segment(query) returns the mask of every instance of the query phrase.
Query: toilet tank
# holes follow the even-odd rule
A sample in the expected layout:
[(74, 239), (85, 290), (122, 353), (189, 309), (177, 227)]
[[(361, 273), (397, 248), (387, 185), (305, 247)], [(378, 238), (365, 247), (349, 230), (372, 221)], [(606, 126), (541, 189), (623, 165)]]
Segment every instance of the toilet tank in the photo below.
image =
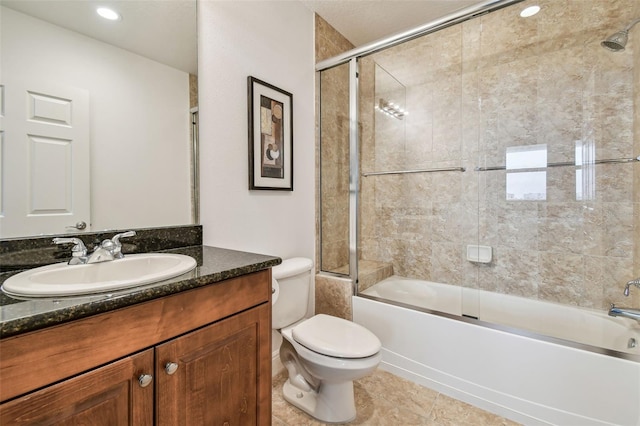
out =
[(272, 268), (272, 277), (274, 281), (273, 285), (278, 287), (278, 293), (277, 298), (272, 307), (272, 328), (276, 329), (280, 329), (296, 322), (304, 318), (307, 312), (311, 284), (313, 263), (310, 259), (304, 258), (293, 258), (284, 260), (281, 264)]

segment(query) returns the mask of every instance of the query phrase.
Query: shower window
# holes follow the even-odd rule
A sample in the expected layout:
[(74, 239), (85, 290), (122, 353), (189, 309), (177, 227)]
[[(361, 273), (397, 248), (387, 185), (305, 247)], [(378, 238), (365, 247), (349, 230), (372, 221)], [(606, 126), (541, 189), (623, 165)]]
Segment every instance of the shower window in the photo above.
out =
[(507, 147), (506, 152), (506, 199), (511, 201), (518, 200), (546, 200), (546, 190), (547, 184), (546, 171), (533, 171), (530, 169), (546, 169), (547, 165), (547, 145), (542, 145)]

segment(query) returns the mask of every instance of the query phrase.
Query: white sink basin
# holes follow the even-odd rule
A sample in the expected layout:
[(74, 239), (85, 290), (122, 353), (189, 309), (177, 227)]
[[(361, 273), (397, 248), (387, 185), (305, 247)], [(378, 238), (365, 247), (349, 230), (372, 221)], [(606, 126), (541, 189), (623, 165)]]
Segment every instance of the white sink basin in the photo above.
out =
[(178, 254), (162, 253), (152, 253), (148, 254), (130, 254), (121, 259), (99, 263), (80, 265), (69, 265), (65, 262), (36, 268), (19, 273), (7, 279), (2, 286), (3, 291), (10, 295), (32, 297), (71, 296), (98, 293), (117, 290), (157, 282), (178, 276), (195, 268), (196, 262), (192, 257)]

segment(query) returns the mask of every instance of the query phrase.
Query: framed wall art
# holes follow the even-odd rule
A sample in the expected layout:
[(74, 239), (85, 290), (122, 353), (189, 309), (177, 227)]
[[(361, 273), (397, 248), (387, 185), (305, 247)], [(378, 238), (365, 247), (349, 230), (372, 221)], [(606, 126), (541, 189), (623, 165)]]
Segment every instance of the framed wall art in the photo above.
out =
[(292, 94), (249, 75), (248, 82), (249, 173), (249, 190), (276, 190), (293, 191), (293, 127)]

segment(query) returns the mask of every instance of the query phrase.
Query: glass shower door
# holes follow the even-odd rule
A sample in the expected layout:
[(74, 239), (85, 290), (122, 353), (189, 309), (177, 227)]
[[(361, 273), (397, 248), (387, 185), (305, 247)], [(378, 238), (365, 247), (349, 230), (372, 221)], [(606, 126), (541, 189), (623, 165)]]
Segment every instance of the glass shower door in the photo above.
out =
[(320, 177), (319, 181), (320, 203), (320, 270), (348, 276), (350, 269), (350, 240), (349, 206), (350, 148), (349, 144), (350, 130), (349, 80), (349, 63), (319, 72), (319, 86), (321, 102), (319, 106), (320, 114)]

